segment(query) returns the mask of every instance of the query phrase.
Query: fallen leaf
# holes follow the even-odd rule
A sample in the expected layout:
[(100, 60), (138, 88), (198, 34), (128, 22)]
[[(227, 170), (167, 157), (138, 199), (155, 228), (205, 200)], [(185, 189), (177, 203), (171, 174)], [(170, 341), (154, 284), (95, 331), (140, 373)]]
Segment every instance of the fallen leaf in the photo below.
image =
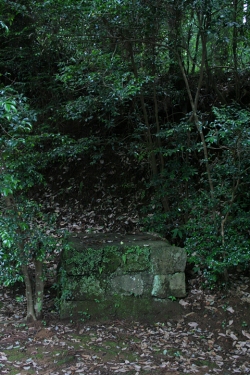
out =
[(243, 330), (242, 329), (242, 334), (249, 339), (250, 339), (250, 334), (247, 332)]
[(182, 299), (179, 301), (179, 304), (183, 306), (184, 307), (188, 306), (190, 304)]
[(230, 333), (230, 336), (233, 340), (238, 341), (238, 340), (237, 336), (233, 333)]

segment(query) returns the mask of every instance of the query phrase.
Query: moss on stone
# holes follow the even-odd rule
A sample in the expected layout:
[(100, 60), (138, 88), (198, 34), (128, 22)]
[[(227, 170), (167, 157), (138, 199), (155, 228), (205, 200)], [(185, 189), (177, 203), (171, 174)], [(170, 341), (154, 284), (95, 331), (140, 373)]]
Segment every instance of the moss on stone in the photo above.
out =
[(123, 266), (123, 270), (126, 272), (139, 272), (147, 270), (150, 268), (150, 249), (147, 247), (144, 248), (137, 246), (129, 248), (125, 247), (124, 252), (124, 259), (125, 261)]
[(72, 248), (62, 255), (62, 265), (67, 274), (72, 275), (78, 275), (103, 274), (111, 274), (115, 272), (118, 267), (122, 267), (125, 272), (132, 272), (141, 271), (149, 269), (150, 263), (149, 264), (150, 253), (150, 249), (146, 247), (134, 246), (125, 246), (121, 244), (120, 246), (106, 246), (97, 248), (79, 247), (79, 243), (75, 242), (72, 243)]
[(103, 297), (105, 292), (105, 290), (103, 289), (99, 280), (93, 276), (73, 277), (75, 276), (71, 277), (67, 277), (67, 287), (65, 284), (64, 293), (69, 297), (66, 299), (83, 300), (87, 300), (99, 298), (99, 299)]

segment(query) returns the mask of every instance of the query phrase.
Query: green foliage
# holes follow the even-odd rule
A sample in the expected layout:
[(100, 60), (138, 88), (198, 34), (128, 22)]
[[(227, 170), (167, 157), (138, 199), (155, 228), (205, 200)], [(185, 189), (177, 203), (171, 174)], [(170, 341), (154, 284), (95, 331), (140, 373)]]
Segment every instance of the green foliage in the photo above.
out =
[[(171, 135), (171, 142), (166, 153), (169, 161), (164, 172), (155, 179), (151, 180), (149, 188), (155, 187), (155, 191), (151, 198), (150, 205), (144, 207), (144, 216), (143, 223), (145, 228), (162, 234), (178, 245), (185, 245), (188, 253), (188, 261), (194, 265), (194, 270), (204, 275), (210, 285), (220, 281), (227, 282), (228, 272), (240, 265), (243, 269), (248, 267), (250, 258), (249, 217), (249, 146), (249, 126), (250, 112), (237, 106), (227, 106), (229, 107), (213, 108), (215, 118), (213, 122), (204, 122), (205, 140), (208, 151), (209, 165), (213, 186), (212, 192), (207, 181), (207, 175), (191, 157), (197, 153), (201, 155), (201, 145), (194, 141), (191, 125), (185, 120), (173, 129), (161, 132), (162, 139)], [(169, 198), (171, 203), (171, 210), (163, 213), (161, 200), (166, 194)], [(204, 166), (205, 160), (199, 155), (200, 165)], [(199, 183), (195, 181), (199, 175)], [(177, 202), (176, 195), (180, 198)]]
[(22, 200), (19, 198), (13, 207), (7, 209), (3, 206), (1, 207), (0, 234), (0, 239), (1, 243), (0, 250), (0, 281), (5, 285), (13, 284), (17, 281), (23, 280), (22, 269), (22, 265), (29, 265), (34, 259), (38, 259), (42, 261), (49, 261), (50, 257), (56, 255), (55, 251), (60, 251), (63, 246), (64, 236), (55, 229), (55, 217), (43, 213), (40, 206), (36, 202), (26, 199)]
[(169, 296), (168, 299), (169, 299), (173, 302), (176, 301), (176, 297), (174, 296)]
[(202, 270), (211, 285), (222, 278), (227, 282), (227, 272), (239, 265), (247, 269), (250, 259), (249, 217), (249, 176), (248, 171), (250, 167), (249, 162), (249, 127), (250, 113), (237, 107), (220, 108), (213, 108), (217, 119), (209, 125), (210, 130), (207, 134), (206, 139), (209, 147), (212, 151), (210, 155), (212, 162), (212, 174), (214, 189), (212, 196), (210, 190), (201, 189), (195, 199), (189, 200), (191, 206), (190, 219), (185, 227), (187, 238), (185, 245), (189, 255), (189, 262), (194, 263), (196, 272)]
[[(42, 164), (37, 157), (42, 155), (38, 150), (38, 137), (32, 135), (32, 129), (31, 122), (35, 120), (35, 115), (29, 108), (24, 97), (8, 86), (0, 91), (0, 114), (1, 126), (0, 149), (0, 166), (1, 170), (0, 185), (1, 202), (0, 207), (0, 280), (2, 284), (7, 286), (19, 281), (25, 281), (27, 296), (27, 313), (35, 319), (35, 313), (40, 316), (42, 311), (43, 295), (43, 285), (46, 275), (46, 271), (37, 267), (49, 260), (53, 256), (63, 247), (64, 236), (59, 234), (56, 230), (54, 217), (43, 212), (40, 205), (28, 197), (29, 189), (44, 180), (41, 171), (49, 160), (44, 157)], [(35, 278), (36, 296), (32, 299), (32, 282), (28, 270), (32, 262), (35, 266)]]
[[(249, 220), (242, 211), (236, 211), (232, 212), (233, 219), (231, 218), (227, 224), (224, 235), (224, 242), (223, 244), (221, 233), (221, 217), (217, 214), (215, 221), (208, 212), (207, 214), (197, 208), (192, 210), (193, 218), (191, 218), (185, 228), (187, 235), (185, 245), (188, 255), (188, 261), (194, 265), (194, 271), (203, 273), (210, 285), (212, 285), (218, 281), (228, 282), (228, 272), (238, 265), (242, 265), (243, 269), (247, 269), (250, 261), (250, 241), (248, 233), (246, 229), (249, 224)], [(205, 208), (204, 197), (201, 201), (204, 210)]]

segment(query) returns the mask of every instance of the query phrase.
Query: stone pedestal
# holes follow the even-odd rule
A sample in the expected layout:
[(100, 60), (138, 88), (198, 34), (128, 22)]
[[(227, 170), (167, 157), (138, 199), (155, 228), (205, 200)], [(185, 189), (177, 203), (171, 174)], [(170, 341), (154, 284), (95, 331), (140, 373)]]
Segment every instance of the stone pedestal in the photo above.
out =
[(59, 272), (61, 287), (61, 317), (66, 318), (74, 316), (83, 317), (98, 320), (106, 320), (115, 318), (157, 322), (177, 317), (181, 309), (180, 304), (172, 302), (176, 298), (185, 297), (186, 292), (185, 279), (186, 253), (184, 249), (170, 245), (167, 241), (149, 234), (126, 235), (114, 234), (78, 234), (71, 238), (71, 248), (63, 254), (61, 268)]

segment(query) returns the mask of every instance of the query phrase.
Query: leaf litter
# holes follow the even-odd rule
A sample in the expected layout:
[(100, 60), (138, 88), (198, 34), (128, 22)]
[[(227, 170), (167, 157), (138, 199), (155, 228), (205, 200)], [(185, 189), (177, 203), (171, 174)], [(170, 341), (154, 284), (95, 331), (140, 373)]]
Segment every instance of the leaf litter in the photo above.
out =
[[(186, 298), (179, 301), (183, 308), (182, 318), (177, 321), (173, 319), (148, 325), (137, 322), (120, 321), (98, 322), (85, 321), (81, 322), (61, 321), (55, 312), (51, 313), (52, 309), (50, 298), (45, 299), (44, 321), (40, 322), (28, 323), (24, 322), (25, 310), (25, 298), (14, 299), (13, 292), (1, 288), (0, 331), (0, 374), (13, 374), (17, 375), (38, 374), (56, 375), (89, 374), (95, 375), (122, 374), (163, 374), (167, 375), (188, 374), (245, 374), (250, 373), (250, 328), (249, 305), (243, 298), (249, 290), (249, 277), (238, 277), (231, 275), (234, 280), (231, 288), (225, 292), (206, 290), (199, 288), (199, 279), (190, 280), (188, 293)], [(214, 307), (210, 311), (207, 307)]]

